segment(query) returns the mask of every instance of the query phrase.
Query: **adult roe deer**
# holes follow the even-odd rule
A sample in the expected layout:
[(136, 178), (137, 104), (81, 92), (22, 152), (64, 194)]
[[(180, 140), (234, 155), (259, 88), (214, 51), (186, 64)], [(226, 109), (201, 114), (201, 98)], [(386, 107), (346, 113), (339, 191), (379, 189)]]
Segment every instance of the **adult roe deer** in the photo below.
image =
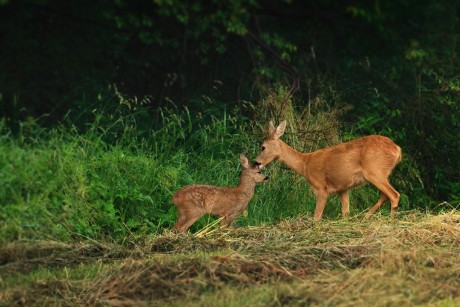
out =
[(240, 181), (238, 186), (234, 187), (221, 187), (210, 185), (203, 185), (195, 184), (186, 186), (177, 191), (173, 196), (172, 201), (178, 209), (179, 215), (178, 220), (173, 228), (179, 232), (185, 232), (197, 220), (205, 214), (213, 214), (224, 218), (221, 222), (221, 226), (226, 227), (230, 225), (236, 217), (244, 211), (253, 196), (256, 183), (268, 181), (269, 177), (265, 175), (255, 166), (250, 164), (247, 157), (241, 154), (240, 159), (243, 169), (240, 175)]
[(286, 121), (283, 121), (276, 129), (271, 121), (269, 127), (269, 136), (263, 142), (260, 148), (261, 151), (254, 164), (260, 168), (277, 159), (299, 174), (306, 178), (316, 196), (316, 206), (313, 220), (317, 221), (321, 219), (329, 194), (336, 193), (340, 196), (342, 216), (346, 216), (349, 210), (349, 199), (348, 190), (369, 181), (380, 190), (380, 197), (376, 204), (370, 209), (366, 216), (368, 219), (388, 199), (391, 203), (391, 216), (395, 215), (400, 198), (400, 194), (390, 185), (388, 178), (395, 166), (401, 161), (402, 155), (401, 148), (386, 136), (372, 135), (359, 138), (340, 144), (308, 153), (302, 153), (295, 150), (280, 139), (286, 129)]

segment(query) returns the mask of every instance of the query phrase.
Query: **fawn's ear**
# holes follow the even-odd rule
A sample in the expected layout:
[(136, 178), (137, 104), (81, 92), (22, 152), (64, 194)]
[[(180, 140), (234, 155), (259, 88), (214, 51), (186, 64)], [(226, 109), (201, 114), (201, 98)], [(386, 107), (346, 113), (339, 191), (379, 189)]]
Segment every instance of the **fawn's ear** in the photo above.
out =
[(273, 137), (276, 139), (278, 139), (284, 134), (287, 123), (285, 119), (276, 129), (273, 134)]
[(250, 165), (249, 162), (248, 158), (243, 154), (240, 154), (240, 159), (241, 163), (244, 168), (249, 168)]

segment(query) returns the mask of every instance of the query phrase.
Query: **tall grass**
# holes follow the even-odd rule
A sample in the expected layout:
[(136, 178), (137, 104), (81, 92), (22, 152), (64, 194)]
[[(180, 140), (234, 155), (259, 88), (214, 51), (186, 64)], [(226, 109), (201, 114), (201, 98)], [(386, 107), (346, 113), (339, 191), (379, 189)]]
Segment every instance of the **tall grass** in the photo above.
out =
[[(118, 241), (144, 234), (158, 233), (174, 224), (177, 213), (170, 200), (175, 191), (186, 184), (201, 183), (232, 187), (238, 183), (240, 170), (239, 153), (244, 152), (252, 159), (257, 155), (258, 146), (266, 131), (265, 117), (259, 121), (251, 121), (239, 110), (199, 113), (173, 107), (160, 110), (154, 123), (146, 124), (148, 116), (142, 112), (124, 114), (120, 113), (94, 112), (91, 122), (82, 129), (72, 122), (53, 128), (43, 129), (33, 119), (22, 123), (19, 133), (13, 135), (2, 121), (0, 124), (0, 239), (4, 242), (21, 239), (48, 239), (69, 240), (110, 238)], [(264, 170), (271, 179), (268, 183), (259, 185), (246, 213), (236, 221), (242, 226), (276, 222), (282, 219), (313, 213), (315, 199), (305, 180), (279, 164), (274, 162)], [(291, 111), (288, 115), (292, 122), (285, 140), (303, 152), (338, 141), (337, 111), (326, 111), (315, 115)], [(378, 198), (375, 189), (367, 187), (352, 191), (351, 198), (352, 214), (368, 208)], [(340, 209), (338, 198), (332, 198), (326, 208), (326, 218), (339, 216)], [(212, 217), (204, 217), (190, 229), (195, 232), (211, 221)], [(277, 105), (264, 100), (264, 108)], [(313, 144), (314, 138), (321, 141)]]

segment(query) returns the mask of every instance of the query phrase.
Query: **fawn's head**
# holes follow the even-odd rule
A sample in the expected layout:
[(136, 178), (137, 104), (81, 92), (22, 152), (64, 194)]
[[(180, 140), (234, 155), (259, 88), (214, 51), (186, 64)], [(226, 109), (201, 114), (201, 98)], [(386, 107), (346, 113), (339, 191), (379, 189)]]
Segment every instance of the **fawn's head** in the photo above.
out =
[(268, 181), (269, 177), (262, 173), (260, 169), (256, 166), (254, 164), (250, 164), (248, 159), (245, 155), (241, 154), (240, 156), (240, 160), (243, 167), (243, 172), (254, 180), (254, 182), (264, 182)]
[(286, 127), (286, 121), (284, 121), (276, 128), (270, 120), (269, 127), (269, 135), (262, 143), (260, 148), (260, 152), (259, 156), (255, 159), (254, 165), (260, 169), (272, 161), (279, 158), (281, 151), (280, 137), (283, 135)]

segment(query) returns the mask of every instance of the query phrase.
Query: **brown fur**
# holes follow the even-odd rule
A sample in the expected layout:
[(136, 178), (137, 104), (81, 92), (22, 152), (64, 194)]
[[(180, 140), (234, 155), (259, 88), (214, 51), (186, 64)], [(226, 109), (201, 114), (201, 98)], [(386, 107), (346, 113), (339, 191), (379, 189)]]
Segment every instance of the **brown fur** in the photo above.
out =
[(366, 217), (370, 217), (385, 201), (390, 200), (392, 217), (396, 212), (400, 195), (389, 183), (388, 178), (395, 166), (400, 162), (402, 157), (401, 148), (387, 137), (376, 135), (365, 136), (351, 141), (308, 153), (300, 153), (285, 143), (280, 138), (284, 132), (287, 121), (283, 121), (276, 129), (270, 121), (269, 136), (262, 144), (260, 154), (256, 159), (256, 163), (260, 168), (277, 159), (296, 172), (305, 177), (311, 186), (316, 196), (316, 205), (314, 220), (320, 220), (329, 194), (336, 193), (340, 196), (342, 207), (342, 217), (346, 216), (349, 210), (349, 201), (348, 190), (369, 181), (381, 191), (379, 200), (370, 210)]
[(230, 225), (236, 217), (244, 211), (253, 196), (256, 183), (267, 181), (268, 177), (261, 172), (257, 167), (250, 165), (248, 160), (244, 155), (240, 155), (240, 159), (243, 166), (243, 170), (240, 175), (240, 181), (238, 186), (234, 187), (221, 187), (209, 185), (189, 185), (182, 188), (174, 194), (172, 201), (178, 209), (179, 215), (178, 220), (173, 228), (179, 232), (185, 232), (197, 220), (205, 214), (211, 214), (223, 217), (225, 218), (221, 221), (221, 226), (225, 227)]

